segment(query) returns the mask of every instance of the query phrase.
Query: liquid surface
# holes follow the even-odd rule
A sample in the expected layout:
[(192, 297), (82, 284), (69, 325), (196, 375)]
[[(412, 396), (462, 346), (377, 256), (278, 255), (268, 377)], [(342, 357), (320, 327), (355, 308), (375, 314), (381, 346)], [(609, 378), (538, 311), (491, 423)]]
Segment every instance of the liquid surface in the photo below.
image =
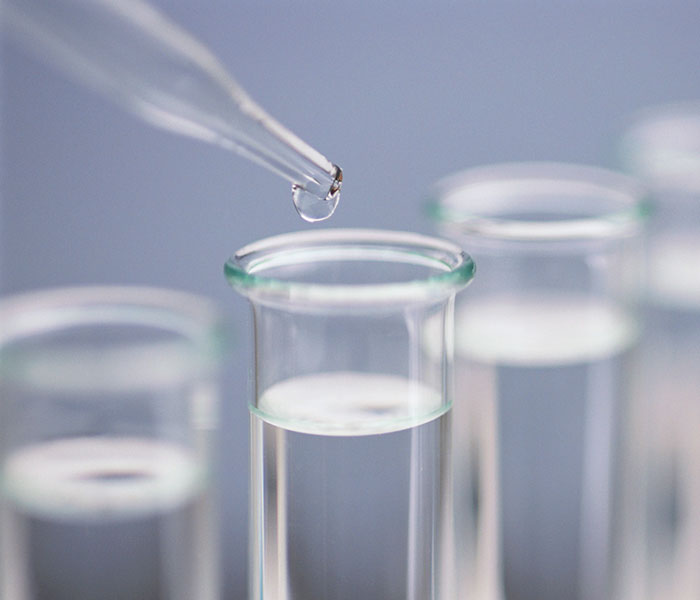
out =
[(650, 255), (649, 276), (649, 285), (652, 303), (664, 305), (693, 308), (700, 306), (700, 270), (698, 266), (700, 259), (700, 240), (697, 235), (680, 235), (661, 237), (654, 241)]
[(637, 333), (635, 322), (619, 308), (603, 302), (576, 296), (509, 296), (489, 296), (465, 304), (458, 312), (456, 318), (458, 332), (455, 339), (455, 347), (458, 354), (477, 357), (480, 361), (528, 366), (574, 363), (608, 356), (629, 345)]
[[(269, 600), (383, 600), (430, 599), (440, 597), (439, 567), (444, 548), (445, 508), (448, 490), (444, 467), (448, 454), (446, 430), (450, 412), (435, 416), (435, 394), (410, 394), (416, 387), (402, 378), (354, 373), (337, 373), (290, 379), (270, 388), (258, 403), (291, 427), (285, 428), (252, 414), (252, 549), (251, 598)], [(378, 416), (378, 408), (392, 416)], [(403, 405), (410, 405), (410, 420)]]
[(133, 438), (76, 438), (27, 447), (10, 455), (6, 462), (3, 474), (4, 493), (14, 501), (34, 513), (41, 513), (55, 517), (86, 519), (120, 519), (129, 514), (146, 513), (179, 504), (196, 492), (202, 476), (198, 471), (196, 462), (184, 451), (174, 445)]
[(434, 418), (449, 408), (443, 405), (442, 398), (437, 392), (419, 383), (395, 376), (376, 374), (361, 374), (346, 372), (331, 372), (290, 379), (271, 386), (260, 399), (256, 411), (262, 418), (291, 430), (307, 433), (340, 436), (353, 436), (386, 433), (417, 425)]
[(0, 541), (0, 597), (6, 600), (173, 600), (215, 599), (216, 568), (210, 508), (202, 486), (202, 477), (193, 457), (176, 446), (139, 439), (80, 438), (28, 447), (9, 456), (2, 480), (4, 497), (0, 512), (3, 535)]

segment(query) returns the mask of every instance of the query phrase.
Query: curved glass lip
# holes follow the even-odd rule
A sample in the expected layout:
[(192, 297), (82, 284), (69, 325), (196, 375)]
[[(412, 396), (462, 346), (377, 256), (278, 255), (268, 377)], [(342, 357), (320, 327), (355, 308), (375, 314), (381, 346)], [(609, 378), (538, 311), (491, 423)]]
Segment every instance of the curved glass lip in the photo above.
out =
[[(226, 263), (224, 269), (226, 277), (233, 288), (251, 300), (271, 304), (296, 305), (300, 308), (323, 307), (373, 307), (388, 306), (398, 308), (408, 303), (433, 301), (448, 298), (464, 287), (472, 280), (475, 270), (474, 262), (459, 246), (446, 240), (415, 233), (373, 229), (352, 229), (330, 228), (311, 232), (301, 231), (274, 236), (247, 245), (234, 254)], [(265, 271), (270, 268), (312, 263), (317, 262), (368, 262), (381, 261), (432, 267), (439, 272), (422, 278), (383, 283), (339, 283), (309, 282), (266, 276)]]
[(68, 327), (86, 325), (110, 325), (121, 324), (151, 326), (169, 330), (192, 340), (207, 338), (218, 340), (225, 329), (223, 320), (213, 303), (206, 298), (185, 292), (152, 287), (126, 286), (77, 286), (27, 292), (0, 298), (0, 347), (18, 338), (61, 330)]
[[(188, 354), (195, 362), (192, 366), (196, 369), (216, 368), (230, 344), (230, 331), (227, 323), (211, 301), (198, 295), (161, 288), (130, 286), (83, 286), (59, 288), (27, 292), (0, 298), (0, 371), (13, 380), (24, 381), (24, 376), (14, 361), (23, 359), (13, 355), (15, 343), (46, 335), (59, 333), (76, 327), (131, 326), (164, 330), (181, 337)], [(77, 347), (70, 346), (65, 353), (42, 352), (41, 357), (60, 367), (62, 372), (57, 375), (42, 373), (37, 385), (48, 385), (68, 389), (130, 388), (138, 384), (99, 381), (100, 375), (92, 372), (85, 365), (92, 364), (111, 372), (109, 365), (117, 365), (114, 371), (122, 374), (129, 371), (129, 366), (138, 367), (133, 358), (129, 361), (118, 346), (100, 359)], [(135, 349), (129, 354), (150, 361), (155, 354), (165, 360), (177, 361), (183, 354), (168, 342), (146, 343), (135, 342), (128, 347)], [(157, 386), (162, 373), (155, 372), (138, 385)]]
[[(529, 241), (593, 240), (626, 236), (638, 232), (650, 212), (646, 190), (636, 179), (614, 171), (598, 167), (556, 162), (523, 162), (498, 164), (467, 169), (439, 180), (430, 191), (426, 208), (429, 217), (437, 224), (457, 232), (501, 239)], [(556, 219), (520, 218), (502, 213), (505, 208), (523, 211), (536, 198), (554, 197), (559, 194), (571, 197), (594, 197), (605, 201), (611, 208), (583, 216), (566, 213), (572, 206), (564, 202), (560, 204), (561, 218)], [(512, 201), (519, 198), (528, 199), (520, 205)]]
[(624, 170), (646, 182), (652, 187), (671, 191), (685, 191), (696, 194), (700, 194), (700, 101), (663, 104), (649, 107), (634, 113), (627, 119), (619, 140), (617, 150), (619, 159)]

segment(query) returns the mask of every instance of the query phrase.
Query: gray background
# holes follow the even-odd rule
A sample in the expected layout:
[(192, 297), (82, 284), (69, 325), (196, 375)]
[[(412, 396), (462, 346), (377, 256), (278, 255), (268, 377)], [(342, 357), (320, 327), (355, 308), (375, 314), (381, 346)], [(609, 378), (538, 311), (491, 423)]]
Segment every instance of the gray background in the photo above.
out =
[(2, 187), (0, 199), (0, 289), (5, 293), (66, 284), (129, 283), (174, 287), (201, 293), (217, 300), (239, 330), (237, 348), (226, 368), (222, 457), (225, 498), (224, 534), (227, 598), (242, 598), (245, 582), (248, 423), (246, 405), (251, 354), (248, 308), (225, 284), (221, 265), (232, 252), (249, 241), (281, 232), (318, 227), (362, 226), (431, 231), (421, 211), (425, 189), (437, 178), (466, 166), (509, 160), (551, 159), (608, 165), (613, 163), (612, 141), (629, 113), (648, 104), (700, 98), (700, 4), (696, 2), (369, 2), (168, 2), (160, 0), (158, 6), (212, 48), (246, 89), (271, 113), (345, 170), (346, 181), (337, 214), (324, 225), (307, 225), (295, 215), (287, 183), (235, 155), (146, 126), (4, 42), (2, 48)]

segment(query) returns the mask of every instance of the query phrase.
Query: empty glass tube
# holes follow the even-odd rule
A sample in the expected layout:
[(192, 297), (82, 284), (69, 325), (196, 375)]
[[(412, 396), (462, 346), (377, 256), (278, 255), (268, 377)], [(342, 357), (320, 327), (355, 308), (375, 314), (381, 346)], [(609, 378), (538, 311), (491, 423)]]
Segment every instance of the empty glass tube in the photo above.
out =
[(616, 446), (629, 399), (629, 372), (639, 327), (637, 309), (642, 271), (642, 208), (640, 190), (627, 178), (604, 170), (547, 163), (526, 163), (477, 168), (446, 178), (434, 188), (430, 211), (439, 231), (459, 242), (479, 264), (480, 276), (468, 294), (458, 297), (455, 321), (456, 388), (454, 412), (456, 535), (477, 528), (458, 549), (460, 588), (472, 590), (472, 597), (491, 600), (600, 600), (609, 597), (608, 586), (614, 489), (620, 464)]
[(329, 217), (337, 206), (343, 171), (267, 114), (237, 83), (218, 60), (207, 48), (146, 2), (135, 0), (3, 0), (1, 16), (7, 31), (24, 43), (25, 47), (68, 72), (79, 81), (101, 92), (104, 96), (154, 125), (232, 150), (268, 168), (293, 183), (293, 198), (297, 211), (307, 221), (316, 221)]
[(283, 235), (254, 243), (238, 251), (225, 266), (230, 284), (251, 301), (255, 336), (255, 396), (251, 404), (252, 460), (250, 598), (260, 600), (453, 599), (455, 591), (450, 587), (451, 521), (450, 425), (453, 306), (455, 294), (471, 280), (474, 264), (456, 245), (420, 235), (372, 230), (330, 230)]
[(205, 300), (182, 293), (144, 288), (107, 287), (60, 289), (6, 298), (0, 304), (0, 596), (5, 600), (185, 600), (218, 598), (218, 568), (212, 492), (210, 443), (217, 424), (217, 370), (223, 333), (218, 315)]
[(628, 600), (673, 599), (683, 600), (700, 597), (700, 419), (700, 203), (700, 103), (658, 107), (637, 115), (621, 139), (621, 150), (624, 167), (646, 183), (652, 194), (653, 209), (650, 223), (648, 288), (646, 297), (647, 331), (644, 340), (644, 368), (641, 372), (642, 400), (636, 443), (629, 450), (633, 466), (635, 501), (628, 506), (623, 549), (622, 578), (618, 597)]

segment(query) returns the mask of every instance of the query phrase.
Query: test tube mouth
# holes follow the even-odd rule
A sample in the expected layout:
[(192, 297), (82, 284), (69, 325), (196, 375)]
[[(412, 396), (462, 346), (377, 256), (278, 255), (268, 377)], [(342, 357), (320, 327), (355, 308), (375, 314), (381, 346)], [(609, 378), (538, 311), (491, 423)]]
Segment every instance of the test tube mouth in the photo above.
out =
[(281, 304), (286, 307), (295, 306), (300, 310), (318, 308), (389, 307), (398, 309), (407, 304), (437, 302), (448, 298), (470, 282), (475, 270), (474, 262), (459, 246), (448, 241), (413, 233), (366, 229), (325, 229), (319, 231), (290, 233), (269, 238), (247, 245), (234, 254), (225, 264), (225, 274), (232, 287), (253, 301), (265, 304)]
[(648, 108), (632, 115), (621, 137), (619, 152), (622, 165), (626, 171), (644, 181), (655, 190), (684, 192), (700, 194), (700, 102), (671, 104)]
[(646, 193), (638, 181), (619, 173), (601, 168), (561, 163), (536, 162), (532, 163), (509, 163), (474, 168), (457, 173), (440, 180), (431, 190), (427, 207), (429, 216), (442, 228), (452, 233), (471, 234), (489, 238), (530, 241), (603, 239), (634, 235), (639, 231), (648, 212)]
[(6, 297), (0, 301), (0, 378), (13, 383), (37, 388), (74, 393), (108, 392), (113, 393), (145, 391), (177, 385), (201, 375), (209, 375), (217, 366), (230, 342), (230, 332), (219, 312), (209, 300), (189, 293), (157, 288), (129, 286), (87, 286), (44, 290)]

